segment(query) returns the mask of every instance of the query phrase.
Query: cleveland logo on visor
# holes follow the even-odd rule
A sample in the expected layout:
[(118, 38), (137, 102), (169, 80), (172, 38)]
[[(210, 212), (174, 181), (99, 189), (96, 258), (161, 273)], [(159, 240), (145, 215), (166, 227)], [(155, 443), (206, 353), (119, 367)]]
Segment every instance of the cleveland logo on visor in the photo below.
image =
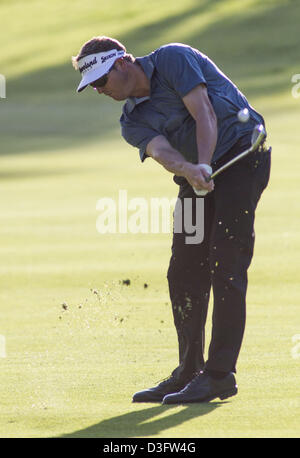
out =
[(94, 65), (97, 64), (97, 57), (93, 57), (95, 58), (91, 61), (87, 63), (84, 63), (84, 65), (80, 67), (79, 68), (80, 73), (82, 73), (89, 69)]

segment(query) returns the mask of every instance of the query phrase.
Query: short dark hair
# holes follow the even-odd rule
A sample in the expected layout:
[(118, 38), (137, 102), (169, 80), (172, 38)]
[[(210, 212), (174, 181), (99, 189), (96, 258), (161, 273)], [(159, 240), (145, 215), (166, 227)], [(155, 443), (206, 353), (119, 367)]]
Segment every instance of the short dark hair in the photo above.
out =
[(73, 66), (77, 69), (78, 66), (77, 63), (79, 60), (88, 55), (108, 51), (112, 49), (123, 50), (125, 53), (124, 58), (130, 62), (134, 62), (134, 57), (130, 54), (127, 53), (125, 46), (116, 39), (113, 39), (109, 37), (103, 36), (94, 37), (85, 43), (81, 48), (77, 56), (72, 57)]

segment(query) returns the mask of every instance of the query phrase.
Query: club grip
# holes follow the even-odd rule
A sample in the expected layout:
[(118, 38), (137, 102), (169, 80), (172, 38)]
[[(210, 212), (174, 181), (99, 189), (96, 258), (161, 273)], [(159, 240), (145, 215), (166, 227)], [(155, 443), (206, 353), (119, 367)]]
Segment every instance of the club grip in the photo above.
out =
[[(209, 176), (204, 178), (207, 183), (211, 180), (212, 169), (210, 165), (206, 164), (201, 164), (205, 170), (206, 170), (208, 174), (209, 172)], [(203, 190), (197, 190), (194, 188), (193, 188), (195, 193), (199, 196), (203, 196), (207, 194), (208, 192), (209, 191)]]

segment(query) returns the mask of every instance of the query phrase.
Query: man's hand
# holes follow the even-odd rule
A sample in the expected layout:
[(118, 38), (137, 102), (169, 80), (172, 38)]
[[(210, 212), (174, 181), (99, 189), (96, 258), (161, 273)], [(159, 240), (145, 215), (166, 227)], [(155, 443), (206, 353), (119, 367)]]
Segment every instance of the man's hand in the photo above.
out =
[(196, 190), (204, 190), (210, 193), (214, 188), (214, 183), (212, 179), (207, 183), (204, 179), (209, 176), (208, 168), (207, 164), (193, 164), (189, 163), (185, 165), (184, 176), (191, 186)]

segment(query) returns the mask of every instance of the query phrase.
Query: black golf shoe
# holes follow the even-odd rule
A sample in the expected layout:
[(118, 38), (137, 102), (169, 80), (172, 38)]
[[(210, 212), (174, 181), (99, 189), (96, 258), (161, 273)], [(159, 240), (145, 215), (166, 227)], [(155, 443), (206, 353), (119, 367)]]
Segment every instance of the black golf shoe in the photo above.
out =
[(138, 392), (133, 395), (132, 402), (161, 402), (166, 395), (180, 391), (185, 386), (187, 382), (181, 382), (173, 376), (171, 375), (169, 378), (163, 381), (156, 386), (155, 387), (144, 390)]
[(203, 372), (198, 375), (180, 391), (176, 393), (166, 395), (163, 399), (163, 404), (180, 404), (185, 403), (208, 402), (216, 398), (223, 400), (238, 393), (235, 377), (233, 373), (230, 373), (221, 379), (216, 379), (204, 372)]

